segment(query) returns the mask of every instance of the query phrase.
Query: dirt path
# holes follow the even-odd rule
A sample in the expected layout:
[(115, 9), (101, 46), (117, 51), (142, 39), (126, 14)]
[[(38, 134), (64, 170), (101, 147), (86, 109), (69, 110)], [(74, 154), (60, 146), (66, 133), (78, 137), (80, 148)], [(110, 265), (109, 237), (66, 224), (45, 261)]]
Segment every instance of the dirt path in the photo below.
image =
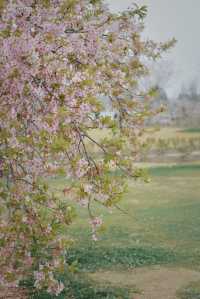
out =
[(155, 267), (147, 268), (139, 268), (132, 270), (128, 272), (114, 272), (110, 271), (102, 272), (91, 274), (91, 277), (95, 280), (101, 281), (106, 283), (110, 283), (114, 285), (122, 286), (135, 287), (140, 290), (140, 294), (135, 294), (132, 299), (177, 299), (176, 292), (181, 288), (187, 285), (191, 282), (200, 280), (200, 272), (182, 268), (175, 268), (159, 267)]

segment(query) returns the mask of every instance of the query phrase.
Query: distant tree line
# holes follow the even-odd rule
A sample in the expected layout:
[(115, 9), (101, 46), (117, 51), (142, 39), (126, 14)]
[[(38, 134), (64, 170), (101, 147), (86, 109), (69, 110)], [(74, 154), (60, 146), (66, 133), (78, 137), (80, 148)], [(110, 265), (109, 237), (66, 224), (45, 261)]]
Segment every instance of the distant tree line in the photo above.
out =
[(155, 116), (151, 123), (163, 125), (174, 125), (182, 127), (200, 127), (200, 93), (198, 90), (197, 81), (192, 81), (188, 88), (183, 87), (177, 98), (169, 98), (164, 88), (158, 85), (154, 88), (156, 88), (156, 95), (155, 99), (153, 103), (154, 108), (159, 107), (159, 106), (163, 107), (163, 112)]

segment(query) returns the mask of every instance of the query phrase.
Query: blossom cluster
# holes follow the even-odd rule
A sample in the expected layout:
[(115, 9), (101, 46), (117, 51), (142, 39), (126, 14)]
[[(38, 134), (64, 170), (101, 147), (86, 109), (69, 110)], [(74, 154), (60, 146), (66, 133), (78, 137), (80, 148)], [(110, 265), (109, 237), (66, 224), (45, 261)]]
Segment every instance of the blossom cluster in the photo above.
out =
[[(71, 243), (70, 237), (59, 233), (71, 224), (75, 215), (74, 209), (70, 204), (70, 200), (87, 206), (91, 221), (93, 236), (96, 240), (96, 229), (102, 224), (100, 218), (94, 215), (93, 203), (98, 203), (109, 208), (121, 199), (125, 188), (125, 174), (134, 177), (133, 162), (139, 151), (140, 145), (138, 134), (150, 112), (147, 104), (148, 94), (143, 94), (142, 98), (136, 95), (140, 93), (138, 81), (148, 73), (144, 57), (148, 59), (155, 58), (163, 47), (142, 40), (140, 34), (143, 28), (144, 7), (140, 9), (136, 7), (119, 14), (111, 13), (103, 0), (2, 0), (0, 7), (0, 219), (0, 275), (2, 283), (15, 284), (32, 272), (36, 288), (46, 288), (48, 292), (57, 295), (64, 290), (64, 285), (56, 278), (60, 268), (67, 268), (66, 252)], [(51, 182), (52, 177), (62, 176), (65, 181), (65, 187), (57, 190)], [(98, 138), (95, 133), (101, 128), (106, 128), (109, 137)], [(106, 106), (117, 114), (116, 118), (104, 114)], [(51, 262), (56, 257), (60, 258), (60, 267)], [(118, 169), (123, 175), (110, 175)], [(96, 156), (94, 151), (96, 146), (99, 150)]]

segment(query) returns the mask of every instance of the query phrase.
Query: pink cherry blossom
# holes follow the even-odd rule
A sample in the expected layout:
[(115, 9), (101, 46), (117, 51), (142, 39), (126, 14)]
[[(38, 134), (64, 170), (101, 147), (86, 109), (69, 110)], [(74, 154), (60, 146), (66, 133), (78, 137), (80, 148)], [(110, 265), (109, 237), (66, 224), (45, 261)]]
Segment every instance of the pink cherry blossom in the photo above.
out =
[[(145, 61), (159, 57), (163, 45), (141, 39), (143, 23), (139, 10), (117, 14), (112, 13), (104, 1), (92, 1), (86, 0), (70, 1), (70, 8), (65, 0), (36, 1), (32, 0), (7, 0), (2, 2), (3, 8), (0, 8), (0, 76), (0, 177), (5, 184), (0, 185), (0, 235), (2, 239), (0, 246), (0, 280), (5, 284), (15, 285), (30, 274), (35, 278), (35, 288), (44, 289), (57, 296), (64, 290), (64, 284), (55, 278), (60, 269), (66, 268), (66, 245), (72, 241), (70, 237), (61, 233), (60, 227), (66, 227), (72, 223), (75, 214), (69, 204), (69, 199), (88, 208), (93, 239), (98, 240), (98, 231), (102, 225), (102, 219), (94, 213), (93, 205), (96, 201), (105, 206), (111, 206), (123, 196), (126, 175), (134, 176), (134, 161), (140, 152), (139, 138), (147, 117), (154, 113), (150, 108), (148, 99), (149, 91), (143, 91), (144, 97), (139, 99), (135, 95), (140, 94), (141, 88), (139, 83), (147, 74), (147, 66)], [(56, 187), (52, 180), (60, 176), (70, 192), (64, 192), (62, 185)], [(109, 133), (107, 137), (98, 138), (98, 132), (103, 128)], [(109, 176), (110, 172), (117, 169), (124, 173), (120, 176)], [(127, 154), (127, 144), (134, 149), (134, 153)], [(110, 116), (105, 115), (107, 109), (112, 112)], [(13, 276), (13, 281), (7, 281), (9, 276)], [(173, 41), (164, 46), (168, 49)], [(117, 114), (116, 118), (112, 118), (112, 113)], [(51, 263), (52, 257), (57, 261)]]

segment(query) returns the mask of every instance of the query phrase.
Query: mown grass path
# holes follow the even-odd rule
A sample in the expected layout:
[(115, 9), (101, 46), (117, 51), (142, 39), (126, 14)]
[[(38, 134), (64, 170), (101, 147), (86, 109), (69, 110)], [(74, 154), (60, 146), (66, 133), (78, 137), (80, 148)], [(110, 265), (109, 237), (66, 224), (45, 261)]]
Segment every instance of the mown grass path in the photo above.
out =
[(101, 280), (104, 284), (119, 285), (129, 288), (131, 294), (131, 289), (135, 290), (133, 295), (132, 293), (132, 299), (177, 299), (177, 292), (186, 285), (190, 282), (195, 282), (200, 280), (200, 272), (192, 270), (181, 268), (177, 268), (161, 267), (155, 266), (153, 267), (138, 268), (128, 271), (116, 272), (108, 271), (104, 271), (97, 273), (92, 274), (91, 278), (97, 281)]

